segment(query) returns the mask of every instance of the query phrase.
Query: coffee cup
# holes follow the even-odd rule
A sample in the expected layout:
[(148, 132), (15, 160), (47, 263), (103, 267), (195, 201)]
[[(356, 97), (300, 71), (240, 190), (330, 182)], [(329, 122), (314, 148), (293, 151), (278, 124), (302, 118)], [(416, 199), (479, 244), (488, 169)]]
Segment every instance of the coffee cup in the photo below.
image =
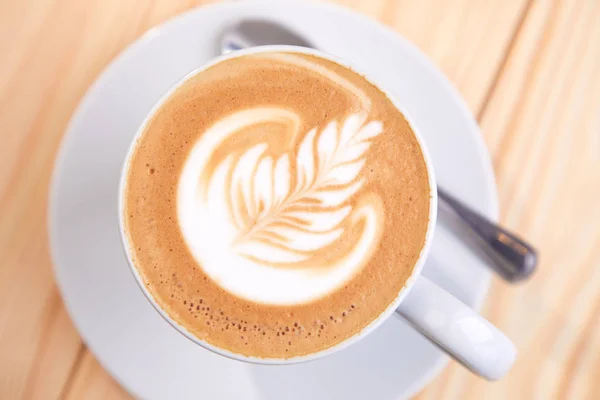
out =
[[(132, 142), (124, 163), (119, 192), (119, 219), (122, 242), (130, 268), (140, 288), (159, 314), (177, 330), (195, 343), (216, 353), (236, 360), (255, 363), (281, 365), (313, 360), (337, 352), (362, 339), (379, 327), (385, 320), (398, 313), (408, 323), (444, 351), (475, 373), (487, 379), (493, 380), (501, 378), (511, 367), (516, 355), (515, 347), (505, 335), (484, 318), (433, 282), (421, 274), (426, 259), (430, 248), (436, 221), (437, 195), (434, 170), (425, 145), (416, 126), (402, 107), (401, 103), (384, 90), (365, 74), (356, 74), (357, 69), (344, 61), (316, 50), (287, 46), (267, 46), (235, 52), (215, 59), (211, 62), (191, 72), (172, 87), (155, 106), (142, 124)], [(371, 320), (364, 318), (364, 326), (349, 336), (341, 338), (325, 348), (303, 354), (294, 354), (290, 356), (265, 356), (234, 351), (223, 345), (216, 344), (209, 335), (199, 335), (183, 323), (182, 310), (189, 309), (196, 318), (212, 318), (218, 303), (213, 303), (213, 310), (201, 300), (181, 300), (184, 305), (179, 304), (178, 309), (169, 308), (167, 300), (157, 298), (157, 291), (153, 292), (147, 276), (140, 272), (140, 263), (150, 264), (151, 260), (140, 261), (141, 250), (137, 251), (136, 242), (132, 239), (128, 208), (130, 199), (128, 185), (132, 179), (132, 169), (132, 159), (138, 152), (140, 145), (139, 141), (151, 125), (159, 123), (168, 125), (169, 118), (163, 118), (161, 114), (174, 98), (197, 77), (220, 66), (227, 64), (230, 68), (237, 68), (235, 62), (241, 64), (240, 68), (245, 64), (259, 62), (268, 57), (270, 65), (275, 61), (284, 63), (291, 62), (288, 58), (300, 59), (299, 63), (306, 63), (312, 74), (321, 74), (327, 79), (335, 81), (335, 88), (340, 87), (351, 92), (356, 89), (352, 84), (352, 79), (371, 90), (374, 96), (379, 96), (379, 90), (403, 117), (410, 133), (416, 147), (415, 152), (422, 161), (424, 178), (428, 188), (423, 205), (428, 212), (423, 217), (422, 240), (419, 244), (407, 278), (403, 282), (402, 286), (398, 288), (382, 310)], [(281, 299), (281, 304), (274, 304), (279, 309), (291, 309), (289, 325), (269, 328), (274, 333), (281, 334), (296, 338), (306, 334), (307, 341), (312, 328), (299, 326), (293, 315), (297, 308), (289, 308), (289, 304), (299, 304), (323, 297), (325, 292), (305, 293), (315, 287), (308, 284), (303, 287), (300, 281), (296, 285), (292, 279), (281, 280), (281, 285), (289, 284), (285, 290), (275, 291), (269, 297), (257, 289), (245, 284), (239, 293), (235, 291), (240, 285), (231, 280), (241, 271), (233, 271), (227, 275), (219, 275), (222, 271), (216, 271), (214, 276), (208, 273), (208, 278), (244, 299), (257, 302), (275, 302)], [(352, 150), (357, 154), (366, 154), (373, 138), (381, 132), (381, 125), (371, 122), (357, 114), (339, 121), (340, 130), (337, 134), (338, 138), (342, 137), (345, 127), (356, 126), (357, 135), (363, 135), (362, 146), (359, 150)], [(258, 329), (253, 335), (265, 334), (266, 327), (262, 332), (255, 322), (252, 328), (242, 317), (230, 322), (221, 310), (214, 318), (218, 323), (207, 320), (206, 324), (220, 327), (222, 332), (231, 328), (239, 330), (242, 339), (247, 328), (251, 331)], [(249, 115), (245, 109), (233, 114), (235, 117), (212, 124), (206, 137), (216, 137), (221, 133), (217, 128), (235, 126), (237, 130), (242, 129), (236, 124)], [(289, 115), (284, 111), (274, 117), (271, 108), (261, 108), (271, 119), (275, 118), (290, 126), (295, 124), (294, 115)], [(186, 273), (184, 278), (176, 277), (175, 272), (169, 284), (177, 294), (177, 284), (181, 284), (181, 279), (193, 279), (194, 274)], [(191, 156), (186, 156), (188, 161), (182, 160), (181, 177), (191, 170), (193, 179), (197, 171), (189, 168)], [(286, 262), (291, 253), (284, 248), (279, 259), (268, 258), (268, 263), (278, 266), (282, 258)], [(345, 310), (340, 316), (331, 315), (329, 323), (332, 331), (336, 332), (338, 320), (347, 315)], [(375, 248), (376, 234), (370, 236), (366, 234), (357, 239), (365, 238), (364, 242)], [(327, 329), (321, 321), (315, 321), (316, 330), (312, 331), (316, 335)], [(160, 173), (149, 161), (145, 164), (148, 174), (152, 175)], [(255, 247), (246, 258), (257, 264), (256, 258), (260, 256)], [(179, 212), (187, 203), (180, 199), (184, 191), (177, 191)], [(327, 128), (334, 125), (330, 124), (314, 132), (324, 138)], [(318, 154), (319, 147), (318, 140), (313, 137), (312, 148)], [(247, 164), (257, 173), (261, 164), (257, 162)], [(252, 118), (263, 118), (258, 110), (252, 109)], [(191, 187), (189, 199), (194, 199), (197, 188)], [(354, 304), (349, 304), (347, 314), (354, 312)], [(372, 204), (364, 210), (377, 209), (377, 204)], [(235, 177), (236, 169), (231, 167), (229, 175)], [(282, 156), (270, 163), (274, 165), (283, 160)], [(172, 115), (181, 115), (181, 108), (177, 108)], [(340, 80), (334, 74), (351, 78)], [(178, 104), (187, 104), (182, 96)], [(368, 260), (370, 249), (362, 257)], [(308, 143), (308, 133), (302, 141)], [(190, 153), (200, 149), (190, 147)], [(272, 166), (270, 170), (274, 175), (276, 167)], [(223, 165), (227, 159), (224, 155), (221, 160)], [(204, 248), (197, 251), (201, 253), (208, 251)], [(324, 255), (317, 259), (327, 259)], [(244, 198), (243, 190), (239, 197)], [(257, 213), (265, 212), (261, 208)], [(319, 154), (314, 155), (318, 160)], [(184, 226), (181, 230), (189, 229)], [(191, 254), (195, 251), (192, 246)], [(154, 218), (147, 218), (148, 222)], [(174, 151), (173, 158), (177, 157)]]

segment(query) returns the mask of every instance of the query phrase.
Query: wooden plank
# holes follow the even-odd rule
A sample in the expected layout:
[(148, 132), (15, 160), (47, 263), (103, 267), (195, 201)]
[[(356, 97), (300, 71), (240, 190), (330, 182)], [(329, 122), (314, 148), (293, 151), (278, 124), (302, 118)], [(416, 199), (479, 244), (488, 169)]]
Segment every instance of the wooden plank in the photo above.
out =
[(98, 362), (96, 361), (91, 353), (87, 352), (84, 356), (80, 367), (77, 371), (77, 377), (64, 395), (64, 400), (103, 400), (108, 399), (112, 400), (127, 399), (132, 397), (109, 376)]
[(505, 379), (492, 385), (478, 379), (454, 365), (421, 395), (420, 399), (456, 398), (465, 399), (600, 399), (598, 376), (600, 368), (600, 210), (600, 74), (600, 2), (582, 0), (567, 2), (534, 2), (480, 122), (493, 156), (501, 201), (502, 219), (507, 226), (524, 234), (537, 245), (542, 256), (539, 271), (532, 281), (522, 286), (510, 286), (496, 281), (484, 313), (512, 337), (520, 351), (516, 366)]
[(69, 377), (78, 363), (78, 356), (83, 354), (85, 349), (83, 344), (80, 344), (80, 339), (58, 295), (53, 294), (50, 302), (55, 311), (46, 313), (48, 327), (42, 329), (44, 335), (37, 349), (33, 364), (24, 386), (23, 399), (55, 399), (60, 397), (60, 393), (64, 390), (64, 383), (68, 381)]

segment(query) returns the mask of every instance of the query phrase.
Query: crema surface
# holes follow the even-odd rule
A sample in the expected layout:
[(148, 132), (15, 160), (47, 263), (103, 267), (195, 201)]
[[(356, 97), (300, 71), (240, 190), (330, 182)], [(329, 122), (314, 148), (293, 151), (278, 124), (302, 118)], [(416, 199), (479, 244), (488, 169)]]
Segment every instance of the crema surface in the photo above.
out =
[(430, 190), (425, 162), (417, 141), (407, 121), (386, 95), (354, 71), (318, 57), (298, 53), (266, 52), (226, 60), (195, 75), (178, 87), (151, 118), (138, 140), (128, 164), (124, 208), (125, 230), (133, 261), (152, 297), (172, 318), (202, 340), (236, 353), (266, 358), (286, 358), (307, 354), (328, 348), (359, 332), (391, 304), (411, 273), (423, 247), (428, 223)]

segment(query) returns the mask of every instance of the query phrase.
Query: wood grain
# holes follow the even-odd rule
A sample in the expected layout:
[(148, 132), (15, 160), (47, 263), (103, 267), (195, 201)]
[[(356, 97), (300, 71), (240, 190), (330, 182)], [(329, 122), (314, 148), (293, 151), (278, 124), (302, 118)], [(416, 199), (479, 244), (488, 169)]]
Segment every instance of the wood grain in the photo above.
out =
[(103, 369), (90, 352), (86, 352), (80, 365), (76, 372), (76, 378), (66, 388), (64, 395), (65, 400), (78, 400), (82, 399), (91, 400), (118, 399), (129, 399), (131, 396), (110, 377)]
[[(519, 361), (506, 379), (490, 385), (454, 364), (419, 395), (420, 399), (551, 399), (600, 399), (600, 290), (600, 119), (600, 3), (593, 0), (552, 1), (503, 0), (459, 0), (452, 2), (429, 0), (339, 0), (335, 1), (377, 19), (406, 36), (432, 58), (462, 93), (474, 114), (478, 116), (495, 165), (504, 223), (533, 240), (543, 254), (540, 270), (534, 280), (520, 287), (495, 282), (484, 313), (512, 337), (520, 350)], [(84, 347), (64, 309), (53, 280), (45, 228), (48, 182), (57, 146), (68, 121), (81, 96), (110, 60), (144, 31), (174, 15), (209, 1), (157, 0), (28, 0), (0, 2), (0, 117), (0, 255), (0, 399), (116, 399), (129, 397)]]
[(510, 286), (496, 281), (484, 312), (514, 340), (521, 353), (515, 367), (505, 379), (492, 385), (477, 380), (456, 366), (449, 369), (421, 395), (423, 399), (452, 398), (521, 399), (600, 399), (600, 291), (600, 210), (598, 198), (600, 193), (600, 26), (597, 19), (600, 14), (600, 3), (582, 0), (575, 2), (534, 2), (507, 58), (506, 64), (482, 113), (481, 126), (493, 158), (497, 178), (503, 222), (510, 228), (523, 233), (537, 245), (542, 257), (539, 271), (532, 281), (522, 286)]

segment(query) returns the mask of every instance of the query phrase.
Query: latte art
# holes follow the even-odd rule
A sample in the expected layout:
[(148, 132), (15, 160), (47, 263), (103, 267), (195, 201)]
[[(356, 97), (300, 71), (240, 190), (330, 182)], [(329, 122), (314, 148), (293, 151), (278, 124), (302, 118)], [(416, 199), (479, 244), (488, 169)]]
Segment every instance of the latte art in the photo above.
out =
[(410, 126), (388, 97), (360, 74), (329, 60), (308, 54), (257, 50), (258, 52), (221, 61), (188, 78), (170, 93), (145, 125), (132, 150), (126, 166), (123, 200), (123, 229), (131, 258), (145, 289), (170, 318), (197, 338), (230, 352), (263, 358), (287, 358), (313, 353), (333, 346), (360, 332), (392, 304), (411, 275), (425, 241), (428, 223), (430, 190), (425, 160)]
[[(311, 301), (327, 294), (351, 278), (365, 263), (379, 238), (383, 214), (381, 201), (376, 194), (363, 196), (353, 205), (348, 202), (364, 186), (364, 178), (360, 174), (367, 160), (366, 156), (372, 141), (382, 132), (382, 122), (376, 121), (366, 122), (367, 114), (351, 114), (341, 124), (333, 120), (323, 128), (313, 128), (303, 135), (299, 130), (298, 115), (282, 108), (255, 108), (238, 112), (224, 118), (207, 130), (192, 150), (184, 166), (178, 188), (178, 220), (187, 243), (198, 262), (209, 276), (230, 292), (253, 301), (271, 304), (291, 304)], [(215, 166), (211, 165), (211, 158), (223, 143), (249, 125), (275, 124), (284, 129), (281, 134), (289, 139), (289, 147), (281, 154), (270, 152), (268, 143), (260, 143), (229, 155)], [(331, 261), (321, 255), (353, 228), (359, 229), (359, 233), (344, 255)], [(293, 148), (294, 142), (300, 142), (299, 148)]]

